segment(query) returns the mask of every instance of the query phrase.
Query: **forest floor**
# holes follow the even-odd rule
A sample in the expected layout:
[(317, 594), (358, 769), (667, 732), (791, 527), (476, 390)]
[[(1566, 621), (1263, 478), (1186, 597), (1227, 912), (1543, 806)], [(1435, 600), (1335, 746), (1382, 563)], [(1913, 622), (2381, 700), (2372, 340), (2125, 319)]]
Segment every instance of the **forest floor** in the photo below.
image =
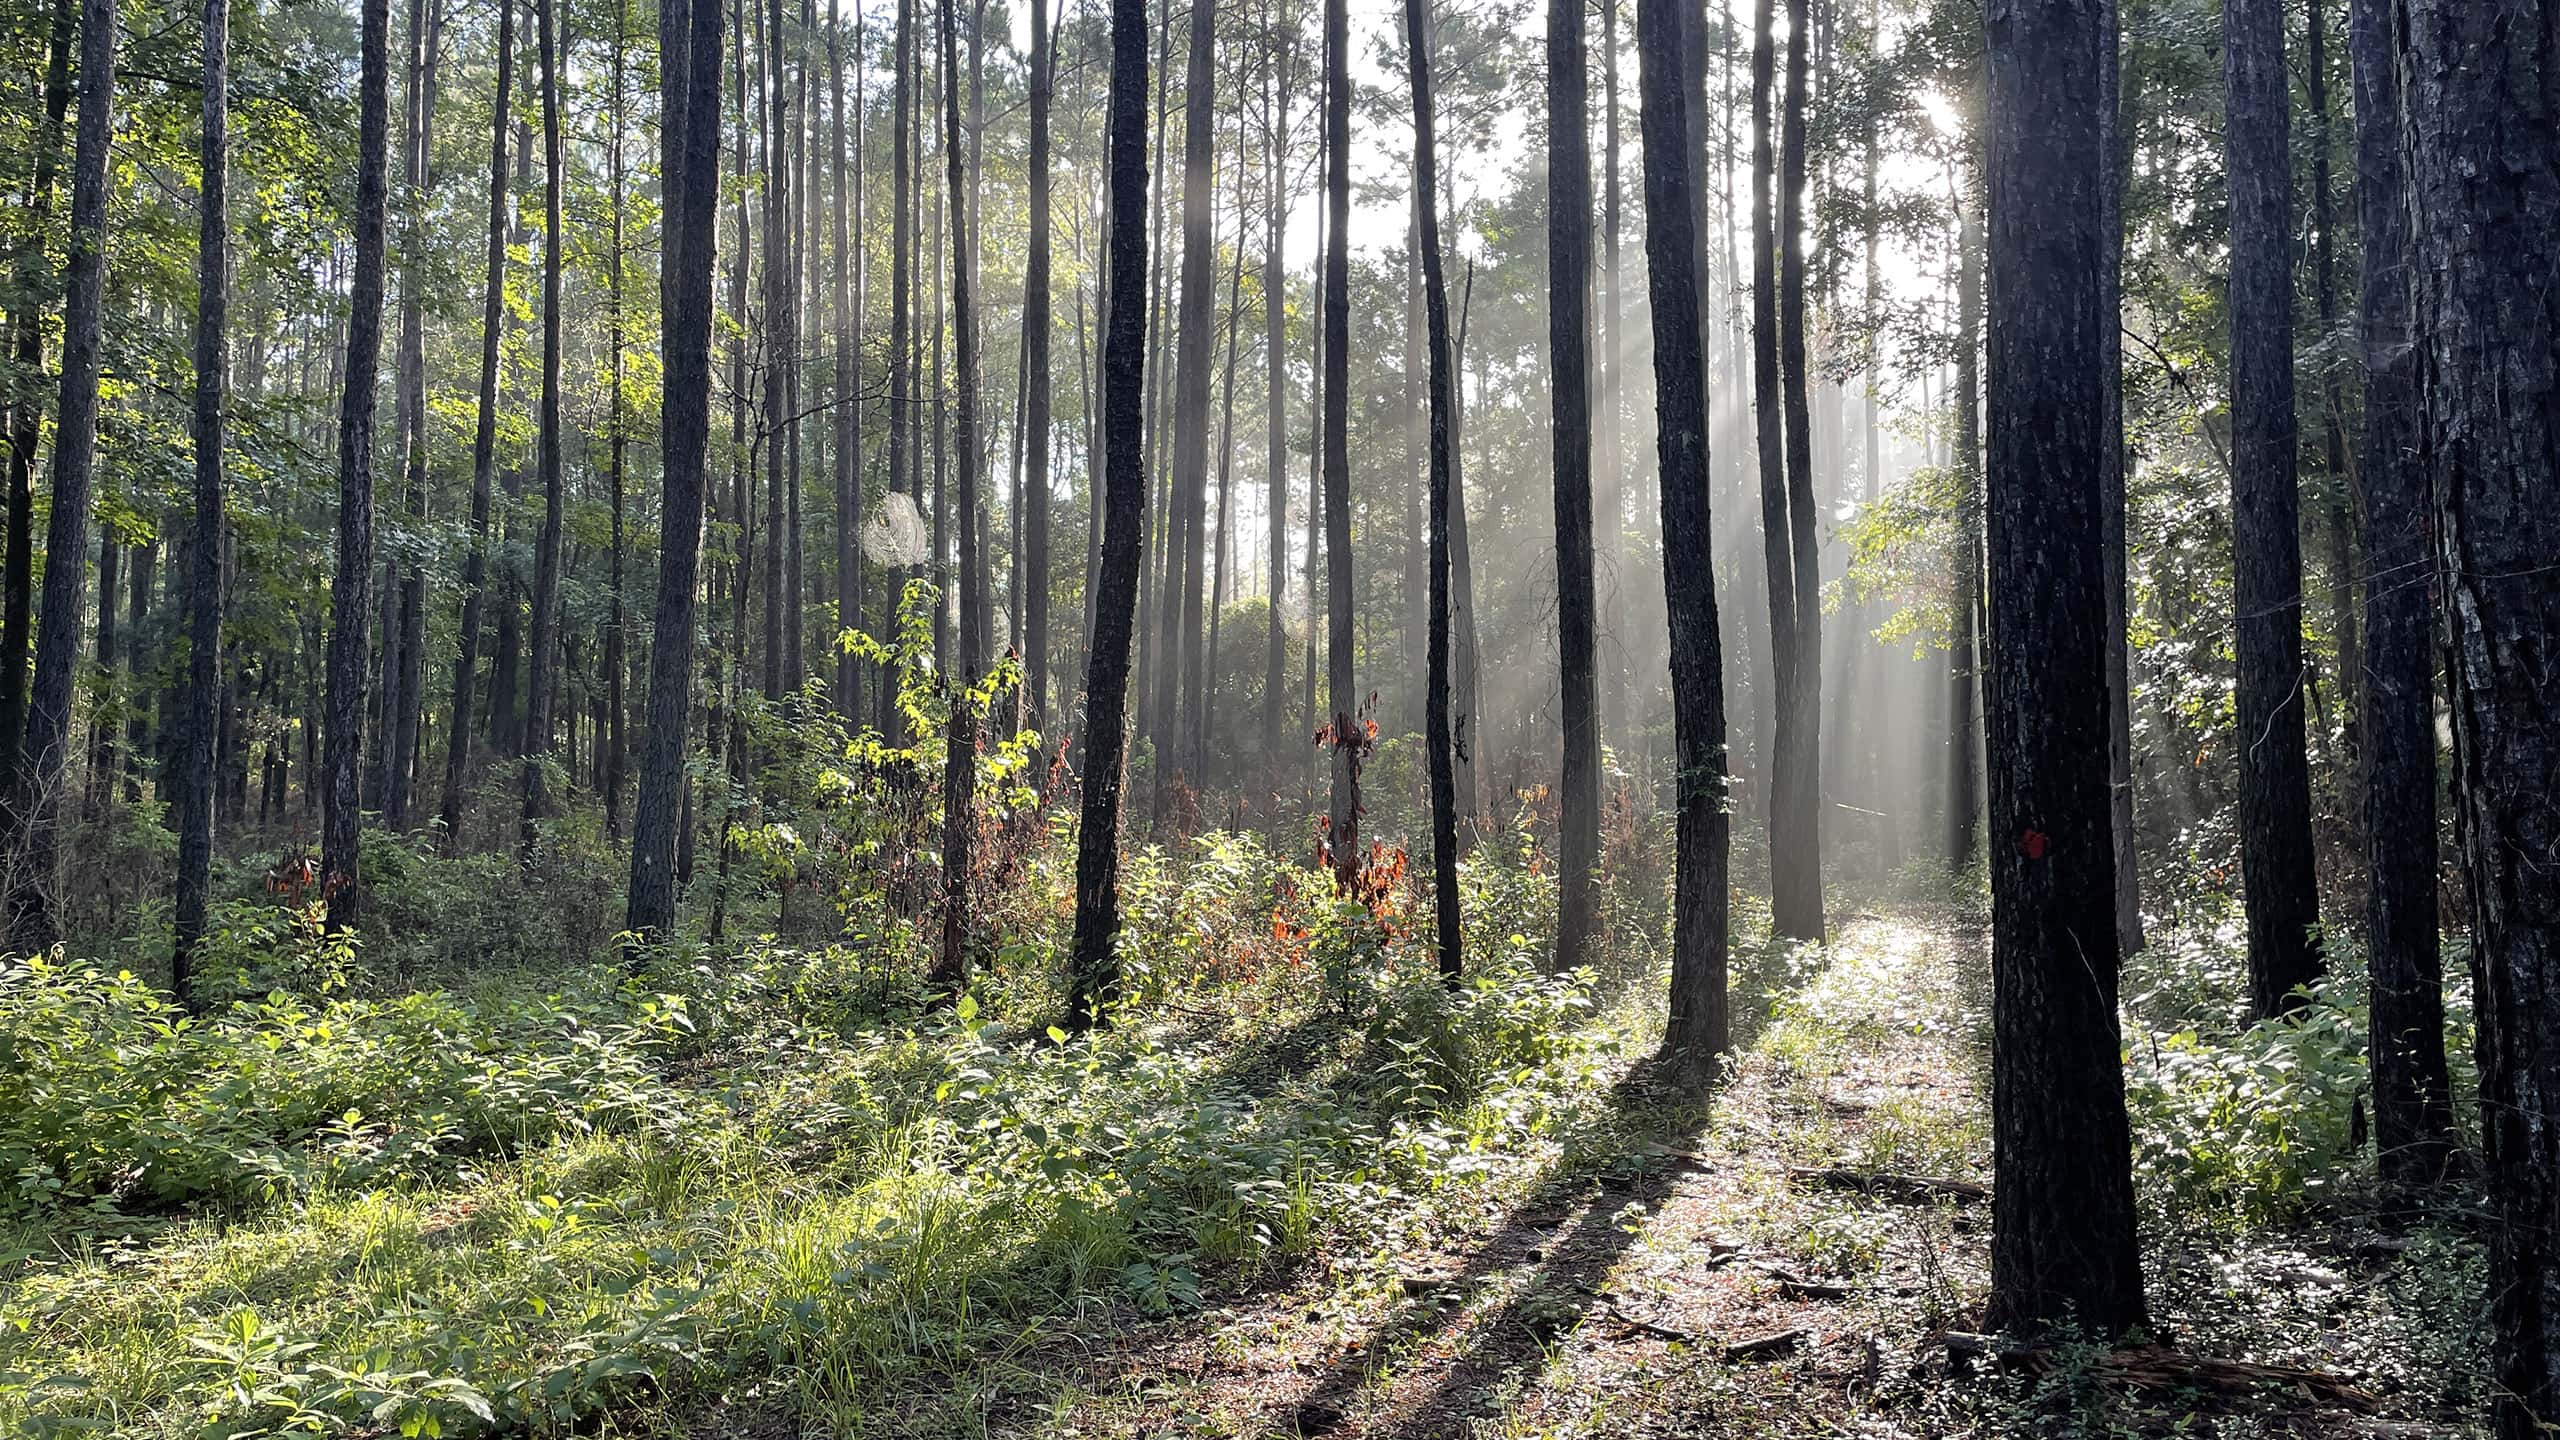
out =
[[(886, 1433), (1063, 1437), (1291, 1436), (1368, 1440), (1494, 1440), (1505, 1437), (2265, 1434), (2393, 1437), (2461, 1433), (2372, 1390), (2321, 1342), (2375, 1309), (2398, 1313), (2386, 1273), (2403, 1263), (2408, 1243), (2357, 1228), (2240, 1236), (2168, 1257), (2186, 1280), (2164, 1321), (2211, 1333), (2213, 1354), (2284, 1352), (2298, 1362), (2253, 1373), (2170, 1356), (2113, 1370), (2094, 1345), (1979, 1362), (1950, 1354), (1988, 1290), (1988, 962), (1978, 920), (1931, 906), (1850, 916), (1832, 945), (1741, 978), (1740, 1059), (1706, 1111), (1654, 1090), (1645, 1057), (1630, 1057), (1610, 1095), (1628, 1123), (1530, 1181), (1512, 1202), (1385, 1227), (1393, 1244), (1329, 1248), (1257, 1283), (1206, 1288), (1198, 1312), (1149, 1322), (1116, 1305), (1057, 1319), (975, 1370), (868, 1418)], [(802, 1433), (799, 1417), (723, 1407), (696, 1418), (690, 1434)]]
[[(2155, 1319), (2181, 1359), (2073, 1347), (1953, 1364), (1988, 1286), (1987, 974), (1978, 920), (1940, 902), (1847, 914), (1828, 947), (1737, 947), (1733, 1072), (1704, 1108), (1652, 1083), (1661, 976), (1645, 956), (1583, 981), (1538, 972), (1539, 941), (1488, 926), (1467, 987), (1447, 993), (1400, 941), (1347, 970), (1278, 941), (1264, 862), (1232, 844), (1134, 880), (1130, 959), (1155, 987), (1110, 1031), (1040, 1038), (1039, 953), (985, 976), (987, 1005), (913, 1009), (852, 947), (761, 944), (634, 980), (610, 962), (389, 998), (269, 996), (187, 1024), (132, 977), (40, 967), (0, 977), (0, 1156), (27, 1202), (0, 1230), (0, 1431), (168, 1436), (257, 1433), (988, 1437), (1450, 1437), (2460, 1434), (2477, 1414), (2479, 1255), (2459, 1224), (2386, 1224), (2366, 1202), (2299, 1193), (2303, 1115), (2342, 1083), (2295, 1072), (2325, 1033), (2304, 1027), (2257, 1051), (2136, 1019), (2136, 1149)], [(2228, 1196), (2278, 1197), (2253, 1220)]]

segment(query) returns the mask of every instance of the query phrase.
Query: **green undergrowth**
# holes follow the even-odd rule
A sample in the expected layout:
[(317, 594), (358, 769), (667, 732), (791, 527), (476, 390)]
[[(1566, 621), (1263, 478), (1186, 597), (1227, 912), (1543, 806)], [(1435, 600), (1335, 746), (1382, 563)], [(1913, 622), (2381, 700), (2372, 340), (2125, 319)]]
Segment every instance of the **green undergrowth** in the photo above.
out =
[(1038, 1346), (1057, 1319), (1102, 1308), (1161, 1315), (1290, 1266), (1326, 1244), (1388, 1245), (1619, 1148), (1640, 1128), (1611, 1088), (1644, 1040), (1634, 1011), (1595, 1004), (1592, 975), (1544, 976), (1525, 928), (1506, 929), (1515, 882), (1488, 873), (1470, 890), (1487, 942), (1466, 985), (1444, 990), (1414, 942), (1367, 919), (1274, 906), (1275, 866), (1212, 850), (1205, 876), (1234, 914), (1296, 942), (1178, 961), (1209, 894), (1148, 909), (1146, 881), (1131, 941), (1144, 997), (1104, 1031), (1069, 1037), (999, 954), (977, 996), (930, 1009), (858, 1004), (860, 957), (760, 943), (741, 955), (489, 978), (468, 994), (270, 993), (191, 1020), (134, 979), (71, 963), (18, 964), (0, 979), (0, 1262), (0, 1426), (38, 1434), (469, 1433), (664, 1428), (719, 1396), (857, 1429), (989, 1357)]

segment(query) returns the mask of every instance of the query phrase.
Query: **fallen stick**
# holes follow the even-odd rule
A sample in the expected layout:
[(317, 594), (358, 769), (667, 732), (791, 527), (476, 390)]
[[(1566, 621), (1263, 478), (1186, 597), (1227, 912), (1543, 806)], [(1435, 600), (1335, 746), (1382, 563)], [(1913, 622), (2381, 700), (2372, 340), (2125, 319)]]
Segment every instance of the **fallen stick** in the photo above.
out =
[(1986, 1202), (1991, 1196), (1988, 1187), (1966, 1180), (1830, 1167), (1790, 1167), (1789, 1176), (1798, 1183), (1854, 1191), (1917, 1203), (1946, 1200), (1968, 1203)]
[(1792, 1353), (1806, 1337), (1803, 1329), (1789, 1329), (1733, 1343), (1722, 1348), (1721, 1357), (1725, 1363), (1731, 1364), (1754, 1360), (1776, 1359)]
[[(2184, 1385), (2229, 1392), (2264, 1384), (2292, 1387), (2318, 1400), (2366, 1413), (2379, 1407), (2380, 1399), (2337, 1374), (2302, 1367), (2182, 1355), (2156, 1345), (2103, 1352), (2096, 1365), (2103, 1376), (2125, 1383), (2160, 1388)], [(1950, 1330), (1944, 1337), (1950, 1359), (1969, 1360), (1987, 1358), (2037, 1371), (2047, 1370), (2057, 1363), (2052, 1349), (1985, 1335)]]

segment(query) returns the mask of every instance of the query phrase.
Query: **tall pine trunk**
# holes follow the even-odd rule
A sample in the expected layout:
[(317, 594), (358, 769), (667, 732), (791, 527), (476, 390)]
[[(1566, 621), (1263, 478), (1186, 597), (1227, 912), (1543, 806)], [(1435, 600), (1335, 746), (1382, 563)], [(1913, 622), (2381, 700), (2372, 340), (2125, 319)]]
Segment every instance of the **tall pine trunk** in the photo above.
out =
[(661, 163), (666, 223), (661, 249), (664, 486), (661, 551), (642, 758), (635, 807), (626, 930), (645, 939), (663, 938), (676, 922), (678, 832), (682, 816), (710, 412), (711, 293), (717, 223), (721, 24), (718, 0), (661, 0), (659, 26), (661, 62)]
[(1591, 450), (1592, 424), (1587, 298), (1592, 263), (1587, 54), (1582, 0), (1550, 0), (1547, 17), (1548, 323), (1562, 743), (1559, 836), (1559, 917), (1555, 967), (1566, 971), (1588, 962), (1598, 921), (1596, 888), (1600, 773), (1597, 704), (1597, 616)]
[(1451, 712), (1452, 675), (1450, 522), (1453, 484), (1453, 396), (1451, 328), (1437, 207), (1437, 165), (1427, 0), (1404, 0), (1408, 63), (1414, 110), (1414, 193), (1427, 325), (1430, 426), (1429, 552), (1426, 728), (1431, 794), (1437, 971), (1452, 985), (1463, 970), (1463, 953), (1459, 886), (1456, 775)]
[(1102, 361), (1106, 464), (1102, 551), (1086, 686), (1085, 750), (1077, 858), (1069, 1023), (1080, 1029), (1101, 1021), (1118, 992), (1118, 854), (1130, 663), (1146, 485), (1141, 444), (1146, 336), (1147, 210), (1146, 97), (1149, 89), (1145, 0), (1112, 0), (1110, 35), (1112, 60), (1107, 122), (1109, 246)]
[(222, 615), (219, 545), (224, 517), (224, 463), (229, 265), (228, 166), (228, 0), (204, 0), (200, 147), (198, 298), (194, 353), (194, 503), (183, 614), (189, 646), (188, 681), (175, 716), (179, 748), (173, 791), (179, 834), (173, 922), (172, 989), (192, 1009), (199, 1003), (192, 985), (194, 955), (205, 931), (213, 845), (213, 704), (220, 687), (217, 667)]
[(1347, 0), (1325, 0), (1325, 120), (1327, 230), (1323, 260), (1321, 323), (1324, 334), (1322, 444), (1328, 595), (1327, 677), (1331, 714), (1332, 784), (1325, 841), (1338, 882), (1346, 884), (1359, 867), (1360, 768), (1367, 748), (1366, 718), (1356, 693), (1353, 568), (1348, 437), (1349, 276), (1348, 251), (1351, 82), (1348, 67), (1349, 34)]
[(566, 176), (559, 73), (561, 52), (556, 13), (559, 0), (536, 0), (546, 184), (543, 260), (542, 373), (537, 418), (537, 467), (544, 498), (544, 512), (537, 541), (529, 646), (527, 698), (523, 738), (522, 815), (519, 846), (522, 859), (529, 865), (536, 855), (538, 821), (550, 813), (545, 767), (552, 739), (554, 692), (558, 689), (559, 613), (565, 501), (562, 467), (563, 423), (560, 384), (562, 353), (562, 233)]
[(1028, 726), (1045, 732), (1050, 718), (1051, 488), (1052, 189), (1050, 119), (1054, 78), (1047, 0), (1031, 0), (1029, 177), (1030, 235), (1024, 287), (1023, 386), (1023, 549), (1016, 562), (1023, 617), (1022, 644)]
[(941, 952), (929, 982), (939, 987), (966, 984), (976, 814), (974, 807), (979, 729), (975, 691), (983, 672), (987, 597), (980, 541), (979, 367), (969, 202), (957, 80), (956, 0), (942, 0), (940, 24), (945, 173), (951, 202), (948, 206), (956, 460), (960, 610), (958, 620), (956, 685), (945, 679), (949, 708), (946, 741), (943, 854), (944, 904)]
[(2551, 477), (2560, 471), (2560, 319), (2550, 284), (2552, 256), (2560, 253), (2560, 108), (2560, 59), (2551, 50), (2551, 7), (2519, 0), (2407, 0), (2408, 48), (2402, 59), (2411, 214), (2418, 220), (2420, 304), (2440, 582), (2444, 585), (2458, 830), (2474, 913), (2472, 950), (2487, 1190), (2494, 1433), (2506, 1440), (2543, 1436), (2560, 1403), (2560, 1117), (2560, 1014), (2560, 885), (2550, 779), (2560, 770), (2560, 592), (2548, 568), (2560, 547), (2560, 517), (2551, 506)]
[(1288, 0), (1281, 1), (1274, 54), (1268, 68), (1264, 96), (1269, 142), (1266, 163), (1268, 237), (1261, 280), (1264, 306), (1267, 445), (1268, 594), (1261, 750), (1270, 783), (1276, 785), (1282, 764), (1287, 647), (1284, 613), (1288, 576), (1288, 517), (1287, 368), (1285, 356), (1285, 241), (1290, 192), (1287, 177), (1290, 90), (1296, 33), (1294, 11)]
[(2229, 0), (2224, 9), (2225, 132), (2231, 232), (2232, 498), (2240, 842), (2253, 1013), (2265, 1019), (2301, 1004), (2296, 992), (2322, 975), (2302, 701), (2301, 578), (2293, 358), (2292, 210), (2289, 108), (2281, 0)]
[(488, 586), (491, 518), (507, 248), (505, 225), (508, 208), (508, 99), (512, 86), (513, 4), (497, 6), (497, 74), (491, 124), (491, 153), (477, 409), (473, 445), (473, 480), (470, 504), (471, 545), (467, 553), (440, 817), (442, 843), (448, 853), (459, 853), (465, 787), (469, 770), (478, 658)]
[(2438, 900), (2437, 749), (2434, 718), (2429, 484), (2414, 290), (2417, 257), (2411, 223), (2397, 70), (2401, 33), (2396, 0), (2352, 0), (2349, 43), (2354, 76), (2358, 213), (2363, 247), (2360, 318), (2364, 429), (2359, 469), (2367, 563), (2386, 583), (2369, 585), (2364, 599), (2365, 679), (2356, 689), (2364, 747), (2364, 817), (2368, 859), (2367, 934), (2370, 986), (2370, 1051), (2377, 1155), (2384, 1177), (2397, 1186), (2424, 1186), (2442, 1178), (2458, 1157), (2444, 1029)]
[(1993, 7), (1988, 19), (1987, 191), (1990, 346), (1987, 519), (1992, 664), (1990, 686), (1994, 1195), (1990, 1326), (2033, 1331), (2069, 1323), (2113, 1339), (2145, 1320), (2121, 1068), (2108, 780), (2102, 757), (2108, 728), (2102, 502), (2114, 455), (2104, 424), (2108, 337), (2118, 319), (2107, 307), (2099, 189), (2106, 183), (2098, 67), (2114, 63), (2101, 0), (2056, 0), (2045, 5)]
[(346, 336), (339, 423), (337, 552), (326, 663), (326, 692), (322, 765), (323, 809), (322, 881), (331, 929), (348, 929), (360, 915), (360, 776), (366, 696), (367, 632), (374, 536), (373, 454), (385, 268), (388, 149), (388, 0), (364, 0), (360, 32), (360, 114), (352, 301)]
[(1215, 239), (1212, 212), (1211, 159), (1215, 136), (1215, 3), (1193, 4), (1184, 85), (1184, 140), (1181, 179), (1182, 258), (1178, 282), (1172, 470), (1172, 518), (1161, 658), (1165, 724), (1158, 729), (1157, 817), (1161, 822), (1172, 787), (1160, 782), (1180, 778), (1199, 785), (1203, 757), (1193, 742), (1199, 734), (1204, 663), (1204, 578), (1208, 444), (1216, 343), (1213, 282)]
[[(34, 463), (41, 436), (42, 405), (33, 395), (18, 395), (9, 402), (7, 432), (8, 458), (5, 539), (0, 541), (0, 675), (0, 766), (8, 766), (12, 779), (0, 791), (11, 789), (23, 735), (28, 694), (28, 648), (32, 619), (32, 531)], [(13, 260), (18, 307), (10, 315), (12, 363), (20, 375), (41, 374), (48, 292), (43, 273), (47, 257), (41, 239), (49, 227), (65, 123), (73, 93), (70, 55), (82, 39), (78, 0), (55, 0), (47, 46), (43, 118), (37, 127), (26, 223), (29, 237)]]
[(1778, 346), (1784, 439), (1785, 540), (1789, 549), (1787, 617), (1778, 627), (1789, 655), (1779, 693), (1770, 854), (1773, 931), (1784, 938), (1819, 942), (1824, 936), (1820, 831), (1820, 708), (1821, 648), (1820, 580), (1813, 489), (1803, 226), (1807, 168), (1808, 52), (1814, 41), (1807, 0), (1787, 0), (1790, 30), (1780, 144), (1779, 204), (1776, 217)]
[(1653, 316), (1659, 481), (1677, 757), (1672, 981), (1663, 1056), (1681, 1082), (1700, 1087), (1717, 1077), (1729, 1039), (1727, 984), (1730, 849), (1722, 647), (1713, 578), (1708, 402), (1695, 227), (1697, 223), (1689, 106), (1703, 101), (1688, 67), (1687, 27), (1703, 23), (1676, 0), (1639, 0), (1637, 8), (1649, 298)]

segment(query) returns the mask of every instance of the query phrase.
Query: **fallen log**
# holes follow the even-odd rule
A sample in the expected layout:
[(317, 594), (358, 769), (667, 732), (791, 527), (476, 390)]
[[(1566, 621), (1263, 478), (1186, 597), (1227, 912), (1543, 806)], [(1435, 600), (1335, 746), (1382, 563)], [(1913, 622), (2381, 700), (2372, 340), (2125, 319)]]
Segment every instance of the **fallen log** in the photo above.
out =
[(1951, 1178), (1922, 1176), (1834, 1167), (1790, 1167), (1790, 1178), (1800, 1184), (1853, 1191), (1914, 1203), (1928, 1203), (1942, 1200), (1963, 1203), (1986, 1203), (1991, 1196), (1988, 1187), (1975, 1182)]
[[(2364, 1413), (2380, 1408), (2379, 1398), (2336, 1373), (2295, 1366), (2184, 1355), (2156, 1345), (2105, 1351), (2095, 1361), (2100, 1376), (2120, 1383), (2151, 1388), (2185, 1387), (2225, 1393), (2243, 1391), (2261, 1384), (2291, 1388), (2313, 1399)], [(2053, 1349), (1995, 1336), (1949, 1330), (1943, 1338), (1951, 1361), (1992, 1360), (2039, 1373), (2061, 1363)]]

